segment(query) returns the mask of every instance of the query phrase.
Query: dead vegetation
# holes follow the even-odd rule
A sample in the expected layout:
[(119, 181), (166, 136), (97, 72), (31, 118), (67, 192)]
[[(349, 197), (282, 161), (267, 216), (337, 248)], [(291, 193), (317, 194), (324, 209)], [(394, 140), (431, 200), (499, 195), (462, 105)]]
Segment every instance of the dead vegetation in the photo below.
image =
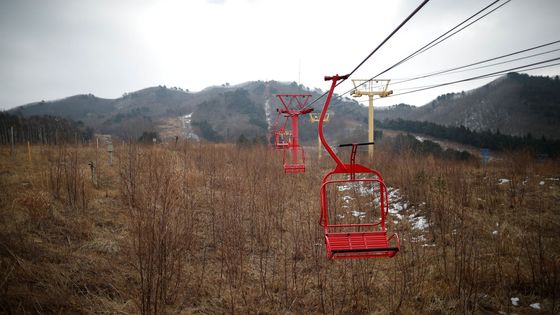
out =
[[(437, 314), (536, 313), (557, 314), (560, 310), (560, 253), (559, 234), (560, 164), (556, 161), (536, 161), (523, 153), (509, 154), (486, 165), (475, 162), (453, 162), (403, 153), (395, 154), (377, 146), (374, 167), (382, 172), (389, 187), (399, 189), (401, 212), (396, 228), (402, 239), (402, 251), (393, 259), (327, 261), (319, 221), (319, 186), (322, 175), (333, 164), (325, 157), (320, 166), (310, 153), (306, 173), (284, 175), (281, 166), (281, 155), (268, 148), (190, 143), (166, 145), (118, 145), (112, 166), (104, 154), (96, 156), (95, 147), (33, 147), (31, 163), (23, 146), (14, 157), (8, 147), (0, 148), (0, 313), (14, 313), (209, 314), (222, 313), (299, 314), (316, 313), (341, 314)], [(96, 185), (92, 182), (89, 161), (97, 161)], [(413, 219), (422, 216), (428, 224), (419, 228)], [(518, 306), (513, 305), (511, 298), (519, 298)], [(540, 311), (529, 305), (539, 303)]]

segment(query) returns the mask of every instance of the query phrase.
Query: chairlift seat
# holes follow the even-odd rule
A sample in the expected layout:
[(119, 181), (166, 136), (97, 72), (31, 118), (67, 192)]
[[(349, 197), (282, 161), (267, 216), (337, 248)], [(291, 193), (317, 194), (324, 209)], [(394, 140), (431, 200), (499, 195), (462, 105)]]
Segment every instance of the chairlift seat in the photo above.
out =
[[(287, 173), (301, 173), (305, 172), (305, 155), (304, 148), (302, 147), (295, 147), (295, 148), (290, 145), (291, 146), (285, 147), (283, 154), (283, 164), (284, 172)], [(301, 151), (300, 159), (299, 157), (297, 160), (291, 159), (287, 157), (288, 150), (292, 151), (290, 153), (294, 152), (292, 150), (298, 150)]]
[(285, 173), (296, 173), (305, 172), (305, 164), (284, 164), (283, 166)]
[(367, 232), (351, 232), (329, 233), (325, 234), (325, 241), (327, 249), (327, 254), (329, 258), (361, 258), (384, 257), (393, 257), (399, 251), (399, 247), (390, 247), (389, 242), (390, 238), (387, 237), (387, 231), (369, 231)]

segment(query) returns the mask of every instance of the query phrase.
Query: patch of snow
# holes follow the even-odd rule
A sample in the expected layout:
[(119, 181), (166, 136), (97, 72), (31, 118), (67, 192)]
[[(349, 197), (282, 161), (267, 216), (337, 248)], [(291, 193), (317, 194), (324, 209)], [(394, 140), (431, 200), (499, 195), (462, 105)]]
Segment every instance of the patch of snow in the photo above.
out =
[(360, 195), (365, 196), (370, 195), (374, 193), (374, 187), (369, 188), (365, 187), (362, 184), (361, 186), (362, 182), (360, 182), (359, 189), (359, 191)]
[(498, 235), (498, 231), (496, 230), (495, 230), (491, 233), (494, 235)]
[(541, 309), (540, 303), (533, 303), (529, 305), (531, 306), (530, 307), (534, 309), (539, 310)]
[(554, 178), (550, 177), (552, 178), (546, 178), (546, 180), (553, 181), (560, 181), (560, 178)]
[(519, 301), (520, 299), (516, 297), (511, 297), (513, 298), (510, 298), (512, 305), (517, 306), (519, 305)]
[(429, 225), (425, 217), (421, 216), (419, 216), (412, 219), (413, 224), (413, 228), (419, 230), (424, 230), (429, 227)]
[(269, 104), (269, 100), (267, 99), (265, 102), (264, 107), (265, 111), (265, 115), (268, 126), (268, 130), (271, 130), (273, 122), (272, 121), (272, 117), (270, 108)]
[(437, 245), (434, 243), (430, 243), (432, 244), (423, 244), (420, 246), (425, 247), (434, 247)]
[(352, 199), (353, 200), (355, 199), (350, 196), (343, 196), (342, 199), (345, 203), (349, 203)]
[(427, 241), (427, 240), (424, 235), (419, 235), (417, 236), (413, 236), (411, 240), (413, 242), (423, 242)]
[(199, 137), (193, 132), (191, 124), (192, 118), (192, 114), (194, 113), (190, 113), (181, 117), (181, 119), (183, 123), (183, 129), (186, 137), (190, 139), (199, 140)]
[(498, 180), (498, 184), (502, 185), (501, 184), (509, 183), (511, 180), (503, 178)]
[(425, 139), (424, 138), (419, 136), (415, 136), (416, 140), (421, 141), (419, 142), (424, 142)]
[(351, 185), (340, 185), (342, 186), (337, 186), (338, 191), (346, 191), (351, 189)]
[(406, 203), (396, 202), (389, 204), (389, 213), (394, 214), (396, 214), (405, 209), (407, 205)]
[(545, 182), (544, 181), (540, 181), (539, 184), (540, 186), (541, 184), (541, 186), (545, 184)]
[(365, 218), (366, 214), (366, 212), (362, 212), (354, 210), (351, 212), (352, 216), (360, 218)]
[(388, 197), (389, 201), (392, 201), (400, 199), (399, 193), (399, 189), (393, 189), (392, 187), (388, 187)]

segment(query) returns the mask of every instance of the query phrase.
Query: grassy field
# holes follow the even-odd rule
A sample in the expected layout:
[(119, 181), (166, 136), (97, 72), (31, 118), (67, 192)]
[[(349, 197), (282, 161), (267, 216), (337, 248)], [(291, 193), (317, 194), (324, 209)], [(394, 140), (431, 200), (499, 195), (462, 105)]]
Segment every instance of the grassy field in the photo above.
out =
[[(522, 153), (503, 154), (485, 165), (478, 161), (462, 162), (440, 160), (407, 152), (393, 153), (379, 144), (373, 161), (360, 161), (382, 172), (392, 194), (391, 230), (400, 233), (402, 250), (394, 259), (326, 260), (322, 229), (319, 225), (319, 188), (322, 176), (333, 164), (325, 155), (319, 164), (314, 154), (308, 154), (307, 171), (300, 174), (283, 174), (280, 154), (262, 146), (247, 147), (190, 143), (143, 146), (117, 144), (112, 165), (103, 149), (97, 154), (94, 146), (32, 147), (30, 162), (26, 147), (0, 148), (0, 313), (217, 314), (226, 313), (255, 314), (560, 314), (560, 162), (551, 160), (537, 161)], [(96, 176), (92, 176), (90, 161), (96, 162)]]

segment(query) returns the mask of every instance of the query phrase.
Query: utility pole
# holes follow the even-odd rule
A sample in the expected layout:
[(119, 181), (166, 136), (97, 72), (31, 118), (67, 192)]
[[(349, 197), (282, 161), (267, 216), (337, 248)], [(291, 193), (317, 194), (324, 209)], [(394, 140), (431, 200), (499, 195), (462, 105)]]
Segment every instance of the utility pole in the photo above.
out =
[[(369, 79), (352, 79), (354, 86), (354, 90), (350, 93), (355, 97), (368, 96), (369, 98), (368, 130), (368, 142), (374, 142), (374, 115), (373, 102), (374, 96), (386, 97), (392, 94), (394, 92), (392, 90), (388, 90), (388, 86), (390, 82), (390, 79), (377, 79), (373, 80)], [(373, 158), (374, 147), (372, 144), (368, 149), (368, 154), (370, 159)]]
[(13, 157), (15, 153), (15, 149), (14, 134), (14, 128), (15, 127), (11, 126), (11, 153), (12, 157)]

